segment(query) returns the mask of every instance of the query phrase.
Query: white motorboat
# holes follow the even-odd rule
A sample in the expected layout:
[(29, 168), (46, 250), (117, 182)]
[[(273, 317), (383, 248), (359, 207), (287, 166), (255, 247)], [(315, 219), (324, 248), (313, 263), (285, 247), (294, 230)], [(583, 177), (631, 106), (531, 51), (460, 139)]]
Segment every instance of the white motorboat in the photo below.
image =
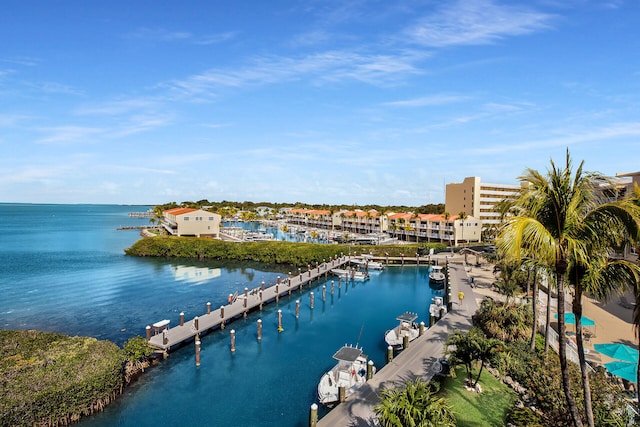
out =
[(251, 241), (269, 241), (274, 240), (274, 238), (273, 234), (260, 231), (258, 232), (246, 232), (243, 237), (243, 240), (248, 242)]
[(398, 347), (403, 346), (404, 337), (407, 336), (410, 342), (416, 339), (419, 335), (419, 326), (415, 321), (418, 317), (417, 313), (406, 312), (396, 318), (400, 322), (398, 326), (385, 332), (385, 340), (387, 344), (393, 347)]
[(336, 276), (345, 280), (359, 280), (361, 281), (369, 279), (369, 274), (366, 272), (353, 269), (349, 268), (345, 269), (335, 268), (329, 271)]
[(438, 265), (432, 265), (429, 274), (429, 281), (431, 285), (439, 287), (444, 286), (446, 278), (443, 271), (443, 267)]
[(444, 302), (442, 297), (433, 297), (430, 305), (429, 306), (429, 310), (430, 316), (436, 319), (439, 319), (447, 313), (447, 308)]
[(364, 254), (359, 257), (351, 259), (350, 262), (364, 269), (365, 271), (370, 270), (384, 270), (384, 264), (377, 261), (373, 261), (373, 257), (370, 255)]
[(321, 404), (330, 405), (339, 402), (339, 388), (344, 386), (345, 392), (345, 398), (352, 394), (361, 386), (366, 383), (367, 365), (367, 356), (363, 354), (362, 349), (357, 347), (343, 345), (332, 357), (339, 362), (334, 367), (322, 376), (318, 385), (318, 398)]

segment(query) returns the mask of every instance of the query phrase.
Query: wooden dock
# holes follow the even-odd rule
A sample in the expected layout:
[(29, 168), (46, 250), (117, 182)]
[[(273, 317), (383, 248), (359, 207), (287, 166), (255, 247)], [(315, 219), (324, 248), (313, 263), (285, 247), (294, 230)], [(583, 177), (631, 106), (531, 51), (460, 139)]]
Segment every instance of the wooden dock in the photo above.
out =
[(331, 269), (340, 267), (351, 260), (353, 256), (345, 256), (314, 266), (309, 266), (307, 270), (283, 279), (271, 286), (265, 288), (264, 283), (260, 286), (250, 290), (246, 288), (243, 293), (236, 295), (230, 303), (214, 309), (207, 302), (207, 312), (188, 321), (181, 315), (180, 325), (170, 328), (167, 321), (161, 321), (151, 326), (146, 326), (146, 336), (149, 343), (152, 347), (168, 352), (173, 346), (178, 346), (199, 334), (203, 334), (214, 328), (224, 328), (227, 323), (238, 317), (244, 316), (252, 310), (261, 309), (263, 305), (277, 300), (282, 296), (290, 294), (293, 290), (300, 289), (315, 279), (328, 275)]

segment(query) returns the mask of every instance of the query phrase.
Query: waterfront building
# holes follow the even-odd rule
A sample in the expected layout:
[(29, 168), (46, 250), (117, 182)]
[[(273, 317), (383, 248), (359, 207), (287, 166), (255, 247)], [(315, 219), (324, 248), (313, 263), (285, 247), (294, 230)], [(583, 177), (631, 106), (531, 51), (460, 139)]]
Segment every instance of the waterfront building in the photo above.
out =
[(400, 213), (389, 213), (385, 216), (388, 218), (388, 233), (400, 240), (406, 241), (423, 242), (439, 242), (447, 244), (450, 246), (457, 246), (461, 243), (475, 243), (481, 241), (481, 233), (482, 225), (478, 218), (471, 216), (466, 216), (463, 218), (457, 215)]
[(364, 234), (382, 233), (387, 231), (387, 216), (382, 214), (375, 210), (364, 211), (357, 209), (350, 211), (340, 211), (337, 216), (340, 220), (340, 224), (341, 230), (349, 232)]
[(513, 198), (520, 190), (524, 184), (497, 184), (481, 182), (480, 177), (467, 177), (460, 183), (452, 183), (446, 184), (445, 193), (445, 211), (452, 215), (457, 215), (463, 212), (468, 216), (476, 218), (480, 220), (483, 232), (487, 235), (493, 235), (501, 223), (501, 214), (498, 209), (497, 205), (502, 201), (506, 199)]
[(163, 216), (162, 225), (171, 235), (182, 236), (209, 237), (220, 238), (220, 231), (221, 215), (201, 209), (185, 208), (175, 208), (163, 211)]

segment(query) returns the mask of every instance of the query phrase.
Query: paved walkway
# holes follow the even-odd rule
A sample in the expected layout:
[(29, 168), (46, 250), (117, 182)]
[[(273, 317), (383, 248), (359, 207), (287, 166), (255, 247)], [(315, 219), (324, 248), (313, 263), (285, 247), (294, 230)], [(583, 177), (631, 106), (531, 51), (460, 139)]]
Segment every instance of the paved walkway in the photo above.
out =
[[(409, 349), (402, 352), (389, 364), (380, 369), (370, 381), (344, 403), (339, 405), (321, 419), (317, 426), (324, 427), (344, 426), (355, 427), (374, 426), (373, 408), (378, 402), (377, 394), (384, 388), (391, 387), (418, 377), (428, 380), (434, 375), (430, 369), (433, 362), (444, 354), (444, 342), (450, 332), (456, 329), (465, 331), (471, 328), (471, 315), (476, 311), (481, 300), (486, 296), (503, 301), (504, 296), (494, 291), (492, 287), (496, 279), (493, 273), (493, 266), (482, 260), (482, 266), (463, 263), (465, 257), (458, 255), (453, 257), (449, 255), (453, 304), (452, 312), (448, 314), (421, 337), (411, 343)], [(638, 349), (638, 342), (634, 335), (631, 321), (632, 309), (621, 304), (618, 296), (613, 296), (609, 302), (605, 304), (588, 298), (584, 299), (584, 315), (593, 319), (597, 323), (594, 329), (595, 335), (587, 344), (592, 353), (597, 353), (593, 348), (593, 343), (622, 342)], [(465, 295), (462, 305), (458, 304), (457, 293), (463, 291)], [(602, 364), (612, 360), (602, 354)], [(474, 256), (468, 256), (469, 263), (475, 261)], [(440, 262), (444, 263), (445, 256), (439, 255)], [(627, 300), (634, 301), (630, 295), (626, 295)], [(472, 278), (474, 287), (470, 287)]]
[[(461, 262), (463, 258), (459, 257), (454, 260), (449, 256), (452, 293), (454, 302), (451, 311), (431, 328), (427, 329), (423, 336), (412, 342), (409, 348), (397, 355), (391, 363), (378, 370), (374, 377), (363, 386), (344, 403), (337, 406), (319, 421), (318, 426), (323, 427), (351, 426), (356, 427), (374, 426), (373, 409), (378, 402), (378, 394), (385, 388), (389, 388), (419, 377), (429, 381), (433, 375), (431, 369), (432, 363), (444, 355), (444, 344), (450, 332), (457, 329), (465, 331), (471, 329), (471, 316), (477, 309), (477, 303), (466, 272)], [(458, 301), (457, 295), (460, 290), (466, 295), (461, 305)], [(444, 262), (445, 256), (439, 258)]]

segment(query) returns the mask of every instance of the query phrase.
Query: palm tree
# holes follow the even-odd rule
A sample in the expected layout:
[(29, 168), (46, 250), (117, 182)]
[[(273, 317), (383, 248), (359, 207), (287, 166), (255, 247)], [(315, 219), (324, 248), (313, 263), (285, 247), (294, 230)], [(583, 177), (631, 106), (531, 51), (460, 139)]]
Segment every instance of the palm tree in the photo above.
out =
[[(602, 301), (607, 299), (612, 293), (622, 293), (629, 283), (637, 283), (640, 276), (640, 267), (625, 260), (611, 260), (606, 251), (595, 252), (592, 248), (587, 248), (590, 254), (587, 264), (574, 263), (568, 271), (568, 280), (574, 289), (573, 303), (572, 307), (576, 322), (576, 341), (584, 389), (585, 408), (587, 421), (590, 426), (594, 425), (591, 401), (591, 392), (589, 384), (589, 379), (584, 352), (584, 346), (581, 319), (582, 315), (582, 294), (587, 293)], [(601, 235), (602, 238), (598, 240), (597, 244), (602, 244), (605, 239), (605, 235)]]
[(429, 384), (418, 378), (416, 380), (407, 382), (403, 386), (395, 388), (386, 388), (381, 391), (379, 403), (374, 408), (374, 412), (377, 416), (381, 427), (403, 427), (407, 426), (426, 427), (434, 427), (439, 426), (452, 427), (456, 425), (455, 415), (444, 399), (435, 395), (429, 388)]
[[(450, 218), (450, 213), (445, 211), (443, 214), (443, 217), (445, 221), (445, 228), (448, 224), (448, 222)], [(451, 247), (451, 235), (449, 235), (449, 243)]]
[(460, 240), (464, 242), (464, 222), (466, 219), (467, 218), (467, 214), (463, 211), (462, 211), (458, 213), (459, 221), (460, 219), (461, 233), (461, 238)]
[(573, 175), (570, 157), (567, 150), (565, 168), (558, 168), (553, 161), (546, 177), (536, 170), (528, 169), (526, 175), (519, 178), (527, 184), (523, 189), (514, 203), (516, 214), (508, 219), (500, 233), (499, 244), (506, 255), (521, 260), (523, 253), (533, 256), (541, 262), (550, 266), (555, 274), (558, 292), (559, 356), (563, 388), (568, 408), (575, 426), (582, 427), (582, 421), (571, 388), (569, 369), (567, 363), (566, 348), (567, 344), (565, 318), (565, 278), (570, 263), (576, 256), (584, 257), (582, 242), (576, 240), (576, 229), (580, 224), (586, 209), (591, 203), (595, 175), (583, 172), (581, 164)]

